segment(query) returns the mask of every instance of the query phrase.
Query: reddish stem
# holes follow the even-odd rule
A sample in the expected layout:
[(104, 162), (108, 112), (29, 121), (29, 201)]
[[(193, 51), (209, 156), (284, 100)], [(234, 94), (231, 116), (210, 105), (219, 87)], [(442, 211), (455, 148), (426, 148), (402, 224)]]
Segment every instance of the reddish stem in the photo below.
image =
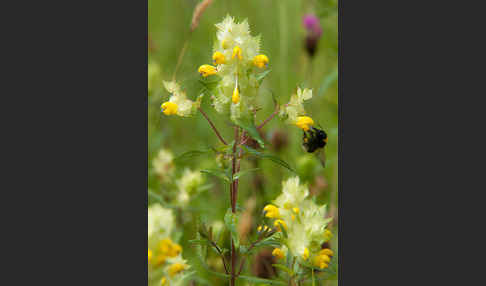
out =
[(226, 141), (223, 139), (219, 132), (216, 128), (215, 126), (206, 114), (201, 108), (197, 108), (206, 119), (210, 125), (221, 142), (225, 145), (227, 145)]

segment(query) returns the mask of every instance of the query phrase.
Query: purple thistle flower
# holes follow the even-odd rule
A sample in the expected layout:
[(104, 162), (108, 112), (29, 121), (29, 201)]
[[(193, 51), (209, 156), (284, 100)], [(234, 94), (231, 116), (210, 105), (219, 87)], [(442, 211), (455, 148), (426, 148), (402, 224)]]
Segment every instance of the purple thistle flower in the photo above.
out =
[(322, 29), (320, 25), (319, 18), (312, 14), (308, 14), (303, 17), (303, 25), (307, 31), (307, 35), (305, 40), (305, 44), (307, 51), (311, 57), (315, 54), (317, 48), (317, 44), (322, 34)]
[(318, 38), (320, 37), (322, 33), (322, 29), (320, 25), (319, 18), (312, 14), (308, 14), (303, 17), (303, 24), (306, 29), (311, 35), (316, 37)]

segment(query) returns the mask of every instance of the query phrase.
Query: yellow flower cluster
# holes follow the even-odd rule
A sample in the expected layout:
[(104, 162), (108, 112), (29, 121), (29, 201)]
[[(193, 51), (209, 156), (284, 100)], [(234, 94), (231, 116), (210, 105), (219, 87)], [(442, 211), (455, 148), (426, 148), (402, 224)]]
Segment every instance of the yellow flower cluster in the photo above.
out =
[(160, 241), (159, 245), (161, 251), (161, 254), (168, 257), (174, 257), (178, 255), (182, 252), (182, 247), (178, 244), (173, 242), (171, 239), (167, 238)]
[(172, 286), (183, 285), (184, 275), (177, 275), (177, 274), (190, 267), (182, 257), (182, 246), (170, 239), (173, 237), (175, 225), (175, 220), (171, 209), (166, 209), (158, 204), (152, 204), (148, 210), (148, 222), (149, 226), (148, 231), (148, 252), (149, 272), (162, 270), (163, 276), (160, 281), (160, 285), (170, 285)]
[[(164, 263), (167, 259), (168, 258), (172, 258), (177, 256), (182, 252), (182, 248), (179, 244), (175, 243), (169, 238), (165, 238), (160, 241), (158, 247), (159, 245), (159, 250), (158, 254), (155, 259), (155, 265), (159, 265)], [(152, 255), (151, 251), (149, 250), (150, 254), (149, 257), (153, 256)]]
[(327, 248), (326, 249), (322, 249), (314, 258), (313, 265), (322, 269), (327, 268), (332, 256), (334, 255), (332, 250)]
[(280, 248), (276, 248), (272, 251), (272, 255), (279, 259), (283, 259), (285, 258), (285, 254)]
[(309, 191), (306, 185), (301, 185), (298, 177), (292, 177), (282, 183), (282, 192), (272, 203), (265, 206), (263, 210), (264, 216), (273, 220), (273, 225), (279, 232), (285, 230), (287, 236), (276, 236), (280, 239), (281, 247), (275, 248), (272, 254), (279, 259), (287, 255), (287, 250), (301, 261), (310, 261), (310, 263), (319, 267), (326, 267), (333, 253), (329, 250), (320, 251), (320, 245), (329, 239), (332, 234), (325, 228), (330, 219), (326, 218), (326, 205), (319, 206), (312, 200), (308, 198)]
[(212, 65), (204, 64), (198, 68), (198, 72), (204, 77), (218, 75), (218, 83), (212, 94), (213, 105), (218, 113), (226, 114), (230, 114), (233, 121), (235, 121), (243, 116), (250, 116), (249, 111), (255, 107), (255, 97), (259, 86), (257, 74), (259, 70), (268, 66), (269, 60), (268, 56), (260, 53), (260, 37), (251, 36), (248, 22), (245, 20), (239, 23), (232, 17), (228, 15), (222, 22), (216, 24), (217, 31), (216, 36), (217, 39), (213, 46)]

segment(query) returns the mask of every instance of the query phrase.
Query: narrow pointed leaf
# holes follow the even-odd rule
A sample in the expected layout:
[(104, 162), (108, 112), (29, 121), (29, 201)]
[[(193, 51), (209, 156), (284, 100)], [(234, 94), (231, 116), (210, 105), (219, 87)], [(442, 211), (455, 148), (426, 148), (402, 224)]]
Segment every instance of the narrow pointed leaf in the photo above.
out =
[(201, 173), (203, 173), (215, 176), (227, 182), (230, 182), (231, 180), (224, 171), (223, 171), (216, 169), (204, 169), (206, 170), (201, 170)]
[(239, 179), (241, 176), (242, 178), (242, 176), (254, 171), (260, 170), (260, 168), (252, 168), (254, 169), (249, 169), (238, 172), (233, 175), (233, 180)]

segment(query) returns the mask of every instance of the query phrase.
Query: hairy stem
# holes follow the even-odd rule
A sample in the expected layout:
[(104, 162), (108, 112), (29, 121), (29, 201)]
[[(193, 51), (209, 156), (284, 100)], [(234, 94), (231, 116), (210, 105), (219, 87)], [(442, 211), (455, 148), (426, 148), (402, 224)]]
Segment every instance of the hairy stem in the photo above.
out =
[(278, 114), (279, 110), (279, 108), (277, 104), (276, 110), (257, 127), (257, 129), (260, 129), (266, 124), (270, 121)]
[(220, 255), (222, 259), (226, 275), (227, 274), (229, 274), (229, 272), (227, 266), (226, 261), (223, 254), (221, 250), (218, 246), (214, 241), (210, 240), (210, 242)]
[(208, 122), (212, 128), (216, 135), (219, 139), (224, 145), (227, 145), (226, 141), (223, 139), (219, 132), (216, 128), (215, 126), (203, 110), (199, 107), (198, 109)]
[[(239, 133), (239, 127), (235, 126), (234, 141), (232, 152), (232, 179), (237, 171), (237, 148)], [(233, 286), (235, 285), (236, 271), (236, 251), (233, 239), (231, 239), (231, 276), (230, 285)], [(237, 191), (237, 180), (233, 180), (231, 186), (231, 204), (232, 212), (236, 214)]]

